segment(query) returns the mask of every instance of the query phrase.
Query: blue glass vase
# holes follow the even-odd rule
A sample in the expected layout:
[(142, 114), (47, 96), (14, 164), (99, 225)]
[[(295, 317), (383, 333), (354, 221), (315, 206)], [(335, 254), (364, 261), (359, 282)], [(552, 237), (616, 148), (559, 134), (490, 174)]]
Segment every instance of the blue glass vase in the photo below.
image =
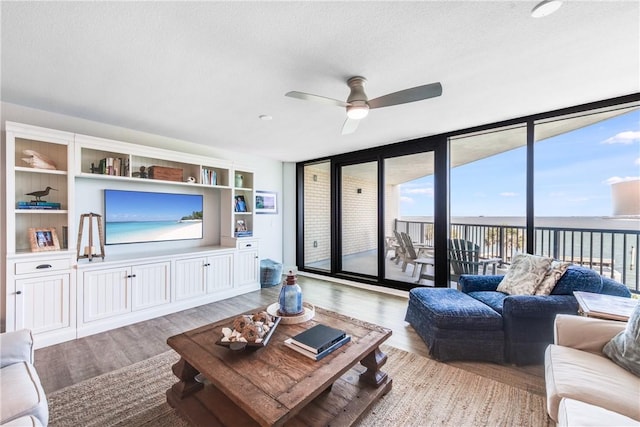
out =
[(279, 314), (282, 316), (293, 316), (302, 314), (304, 311), (302, 303), (302, 292), (300, 287), (297, 283), (297, 277), (290, 271), (282, 285), (279, 296)]

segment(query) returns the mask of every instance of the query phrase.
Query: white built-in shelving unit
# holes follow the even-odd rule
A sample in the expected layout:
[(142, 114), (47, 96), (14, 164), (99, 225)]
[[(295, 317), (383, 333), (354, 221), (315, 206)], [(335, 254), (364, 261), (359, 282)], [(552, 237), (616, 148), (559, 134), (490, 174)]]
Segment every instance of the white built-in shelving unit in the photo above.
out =
[[(254, 174), (251, 170), (228, 161), (152, 147), (11, 122), (6, 122), (6, 240), (3, 250), (6, 261), (5, 305), (2, 312), (6, 331), (27, 327), (33, 330), (37, 347), (46, 346), (258, 289), (259, 263), (258, 242), (254, 237)], [(102, 190), (107, 188), (202, 194), (205, 201), (205, 231), (203, 239), (179, 244), (147, 243), (138, 247), (129, 244), (125, 251), (117, 245), (107, 247), (105, 259), (76, 260), (78, 219), (85, 210), (102, 213)], [(33, 250), (29, 229), (55, 230), (61, 245), (59, 250)], [(48, 187), (54, 188), (43, 200), (59, 203), (59, 209), (18, 209), (18, 202), (32, 200), (27, 194)], [(36, 168), (24, 161), (30, 152), (35, 152), (55, 163), (55, 169)], [(153, 178), (140, 176), (141, 166), (148, 175), (151, 166), (156, 173)], [(237, 209), (237, 199), (244, 199), (244, 209)]]

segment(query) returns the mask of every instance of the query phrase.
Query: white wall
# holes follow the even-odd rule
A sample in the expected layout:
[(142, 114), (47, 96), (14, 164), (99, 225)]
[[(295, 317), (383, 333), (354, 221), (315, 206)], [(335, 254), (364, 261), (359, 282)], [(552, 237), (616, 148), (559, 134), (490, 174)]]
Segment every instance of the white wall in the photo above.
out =
[(290, 270), (297, 271), (296, 258), (296, 164), (288, 162), (283, 164), (283, 191), (284, 195), (283, 200), (283, 220), (285, 225), (283, 229), (283, 274)]
[[(282, 162), (245, 153), (236, 152), (220, 148), (226, 141), (211, 141), (211, 147), (190, 142), (114, 126), (107, 124), (6, 103), (1, 103), (0, 118), (3, 134), (6, 120), (54, 129), (137, 144), (151, 146), (220, 159), (233, 161), (254, 171), (255, 189), (278, 192), (278, 213), (274, 215), (255, 215), (254, 236), (260, 240), (260, 257), (283, 261), (283, 220), (285, 208), (292, 203), (287, 204), (288, 195), (283, 193), (284, 183), (284, 167)], [(295, 188), (292, 193), (294, 219), (292, 222), (295, 235)], [(4, 162), (5, 147), (3, 141), (2, 154), (2, 176), (5, 177)], [(91, 185), (80, 188), (84, 191), (90, 191)], [(90, 198), (97, 200), (94, 193)], [(79, 205), (78, 212), (84, 212)], [(5, 197), (1, 197), (4, 204)], [(295, 187), (295, 178), (292, 185)]]

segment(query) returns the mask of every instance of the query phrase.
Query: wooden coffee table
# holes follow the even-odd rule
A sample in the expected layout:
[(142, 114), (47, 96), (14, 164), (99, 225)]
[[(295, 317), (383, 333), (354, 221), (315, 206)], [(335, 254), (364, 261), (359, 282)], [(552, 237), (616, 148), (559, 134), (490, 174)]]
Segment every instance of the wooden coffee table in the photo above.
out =
[[(301, 425), (350, 425), (357, 421), (377, 400), (391, 389), (393, 380), (380, 370), (388, 358), (378, 347), (392, 334), (391, 330), (316, 307), (316, 314), (312, 320), (299, 324), (279, 324), (266, 347), (255, 350), (233, 351), (214, 343), (221, 337), (221, 328), (230, 325), (236, 316), (171, 337), (166, 341), (182, 358), (171, 368), (179, 380), (166, 392), (168, 403), (192, 424), (206, 426)], [(319, 361), (314, 361), (284, 346), (284, 340), (311, 327), (318, 322), (344, 330), (352, 337), (351, 341)], [(194, 378), (200, 373), (197, 379), (206, 378), (203, 385)], [(264, 307), (246, 313), (262, 311)]]

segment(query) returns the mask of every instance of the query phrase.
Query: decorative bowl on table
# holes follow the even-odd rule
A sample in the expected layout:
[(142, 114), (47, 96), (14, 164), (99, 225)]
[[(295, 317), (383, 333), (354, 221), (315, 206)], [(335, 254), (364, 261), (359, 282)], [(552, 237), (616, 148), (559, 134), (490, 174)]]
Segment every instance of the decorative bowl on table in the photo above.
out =
[(240, 315), (233, 319), (233, 323), (220, 329), (220, 338), (215, 344), (234, 350), (255, 349), (265, 347), (268, 343), (276, 328), (280, 322), (280, 317), (272, 316), (265, 311), (256, 313)]

